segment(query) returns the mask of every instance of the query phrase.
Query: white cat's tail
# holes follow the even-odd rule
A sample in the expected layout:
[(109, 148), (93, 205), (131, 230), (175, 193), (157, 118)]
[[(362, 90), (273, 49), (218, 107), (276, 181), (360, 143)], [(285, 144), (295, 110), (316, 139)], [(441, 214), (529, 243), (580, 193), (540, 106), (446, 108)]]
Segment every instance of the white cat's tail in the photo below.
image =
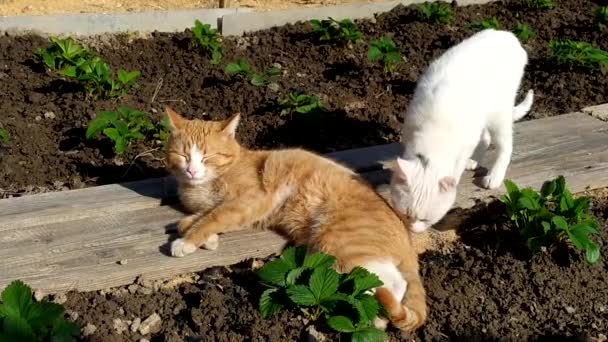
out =
[(527, 93), (526, 96), (522, 102), (516, 106), (515, 107), (513, 111), (513, 121), (516, 121), (524, 117), (529, 111), (530, 110), (533, 103), (534, 96), (534, 92), (531, 88)]

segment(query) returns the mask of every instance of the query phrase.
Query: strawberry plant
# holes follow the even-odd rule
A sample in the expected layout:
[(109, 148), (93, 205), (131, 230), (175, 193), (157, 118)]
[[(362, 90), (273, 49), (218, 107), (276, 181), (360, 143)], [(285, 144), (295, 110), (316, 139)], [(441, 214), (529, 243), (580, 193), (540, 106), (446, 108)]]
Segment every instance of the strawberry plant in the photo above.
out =
[(117, 98), (121, 98), (125, 96), (140, 75), (139, 71), (128, 72), (122, 69), (118, 70), (115, 80), (108, 65), (108, 64), (99, 57), (93, 55), (72, 40), (71, 38), (61, 39), (52, 38), (50, 46), (45, 49), (39, 49), (35, 54), (35, 58), (43, 63), (47, 69), (55, 72), (63, 77), (76, 80), (82, 82), (87, 96), (95, 99), (100, 98), (104, 99)]
[(525, 24), (523, 24), (519, 22), (517, 22), (515, 29), (514, 28), (513, 33), (517, 36), (520, 41), (524, 43), (534, 36), (534, 32)]
[(422, 20), (433, 23), (438, 24), (442, 24), (446, 25), (451, 23), (453, 19), (451, 8), (449, 4), (441, 2), (437, 2), (429, 3), (427, 2), (419, 7), (419, 16)]
[(483, 20), (469, 23), (467, 26), (472, 29), (479, 31), (486, 29), (498, 29), (500, 28), (500, 24), (497, 18), (495, 17), (491, 17)]
[(77, 43), (71, 38), (59, 39), (60, 38), (50, 37), (51, 43), (46, 49), (39, 48), (34, 55), (36, 60), (41, 62), (50, 70), (60, 72), (68, 67), (73, 67), (80, 63), (83, 60), (90, 58), (91, 54)]
[(170, 133), (170, 124), (167, 116), (164, 116), (160, 123), (155, 126), (153, 130), (153, 134), (152, 135), (156, 143), (156, 144), (160, 145), (164, 148), (166, 147), (166, 143), (169, 137)]
[(608, 71), (608, 52), (594, 47), (590, 44), (585, 42), (578, 42), (567, 40), (552, 41), (550, 43), (550, 48), (552, 51), (552, 60), (557, 65), (563, 65), (586, 68), (589, 69), (599, 68), (604, 73)]
[(192, 30), (194, 35), (193, 44), (199, 47), (206, 53), (210, 56), (211, 62), (213, 64), (219, 64), (223, 56), (223, 52), (221, 42), (221, 37), (217, 30), (212, 28), (210, 24), (202, 24), (199, 20), (195, 20), (195, 24)]
[(2, 142), (7, 143), (9, 140), (9, 136), (8, 132), (4, 129), (0, 127), (0, 142)]
[(398, 63), (402, 62), (401, 55), (392, 39), (388, 36), (384, 36), (379, 39), (372, 41), (368, 50), (368, 60), (373, 61), (381, 61), (384, 69), (385, 73), (393, 73)]
[(318, 98), (314, 95), (310, 96), (298, 91), (294, 91), (289, 93), (286, 97), (278, 101), (278, 104), (281, 109), (280, 116), (288, 115), (292, 115), (296, 113), (306, 114), (323, 111), (323, 108)]
[(313, 322), (323, 317), (327, 325), (335, 331), (351, 334), (351, 341), (386, 341), (386, 334), (373, 326), (373, 321), (380, 312), (381, 307), (374, 296), (368, 293), (371, 289), (378, 287), (383, 284), (377, 276), (360, 267), (354, 268), (349, 274), (339, 274), (334, 270), (335, 258), (319, 252), (312, 254), (307, 254), (307, 246), (287, 247), (279, 258), (266, 264), (257, 271), (257, 275), (268, 288), (262, 294), (259, 303), (259, 308), (263, 317), (267, 318), (285, 308), (293, 308), (298, 309)]
[(529, 8), (540, 10), (550, 10), (554, 8), (555, 6), (553, 2), (553, 0), (526, 0), (526, 3)]
[(224, 70), (225, 74), (230, 77), (235, 76), (239, 76), (245, 79), (248, 79), (252, 85), (257, 86), (263, 86), (267, 84), (275, 78), (281, 75), (281, 70), (275, 67), (271, 67), (267, 69), (261, 74), (254, 71), (250, 64), (242, 59), (239, 59), (233, 63), (229, 63)]
[(601, 6), (599, 7), (598, 7), (595, 13), (595, 20), (598, 27), (601, 30), (605, 29), (608, 25), (608, 6)]
[(553, 180), (546, 181), (538, 192), (528, 187), (520, 190), (515, 183), (509, 180), (504, 181), (507, 192), (500, 200), (506, 205), (506, 215), (518, 230), (532, 251), (537, 251), (543, 246), (549, 246), (559, 242), (566, 242), (578, 249), (584, 250), (587, 262), (592, 264), (598, 261), (600, 254), (599, 248), (589, 236), (599, 234), (597, 223), (584, 212), (589, 208), (590, 199), (586, 197), (579, 197), (575, 199), (567, 188), (564, 176), (560, 176)]
[(0, 305), (0, 341), (8, 341), (31, 342), (46, 341), (61, 342), (76, 341), (80, 334), (80, 330), (79, 326), (71, 322), (67, 321), (63, 318), (64, 312), (63, 306), (45, 301), (34, 301), (32, 297), (32, 289), (18, 279), (10, 283), (4, 290), (1, 295), (2, 301)]
[(121, 155), (129, 143), (134, 140), (143, 140), (146, 134), (153, 131), (155, 128), (151, 121), (148, 120), (145, 113), (125, 107), (120, 107), (115, 111), (100, 111), (97, 115), (89, 124), (86, 133), (86, 138), (90, 139), (101, 133), (113, 141), (116, 153)]
[(346, 42), (355, 43), (361, 39), (362, 39), (362, 34), (356, 24), (349, 19), (344, 19), (339, 21), (330, 17), (329, 19), (321, 20), (314, 19), (310, 21), (313, 31), (318, 37), (321, 42)]

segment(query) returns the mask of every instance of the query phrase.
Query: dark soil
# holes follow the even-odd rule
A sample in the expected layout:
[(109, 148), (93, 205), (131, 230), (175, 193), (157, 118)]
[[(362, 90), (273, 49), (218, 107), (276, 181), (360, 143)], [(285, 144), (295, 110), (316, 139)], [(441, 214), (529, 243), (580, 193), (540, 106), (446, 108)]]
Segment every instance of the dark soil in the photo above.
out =
[[(601, 247), (602, 259), (594, 266), (587, 265), (581, 253), (567, 249), (553, 250), (532, 257), (517, 242), (518, 236), (501, 223), (500, 205), (493, 204), (474, 213), (462, 230), (461, 240), (448, 255), (435, 252), (423, 254), (420, 263), (428, 298), (429, 314), (427, 325), (413, 336), (388, 328), (392, 340), (407, 340), (434, 341), (438, 340), (473, 341), (588, 341), (608, 332), (608, 257), (608, 244)], [(305, 320), (294, 313), (285, 312), (269, 320), (263, 320), (257, 312), (257, 301), (262, 290), (251, 270), (252, 261), (248, 261), (230, 268), (215, 268), (201, 273), (198, 282), (180, 285), (175, 289), (146, 293), (145, 288), (135, 285), (106, 292), (74, 293), (68, 295), (67, 308), (78, 313), (77, 322), (82, 325), (94, 324), (97, 330), (86, 339), (93, 341), (132, 341), (144, 337), (129, 330), (117, 334), (113, 320), (132, 321), (138, 318), (144, 319), (156, 312), (161, 316), (162, 322), (154, 333), (144, 336), (152, 341), (299, 341), (307, 336)], [(608, 241), (608, 191), (593, 200), (591, 214), (597, 219), (602, 232), (601, 241)], [(329, 340), (337, 341), (338, 337), (329, 332)], [(315, 326), (318, 330), (327, 333), (322, 326)]]
[[(320, 152), (324, 152), (398, 141), (401, 118), (420, 74), (432, 59), (473, 32), (466, 26), (468, 22), (495, 16), (505, 29), (513, 29), (517, 21), (528, 24), (537, 35), (527, 43), (530, 61), (522, 89), (534, 88), (537, 96), (530, 118), (567, 113), (589, 105), (608, 102), (608, 78), (598, 72), (557, 68), (547, 62), (549, 39), (561, 38), (585, 41), (608, 51), (608, 31), (600, 32), (594, 25), (593, 16), (598, 4), (587, 0), (556, 0), (556, 9), (544, 12), (527, 9), (517, 1), (499, 2), (483, 6), (455, 7), (455, 25), (443, 26), (424, 23), (417, 18), (417, 7), (399, 7), (373, 21), (359, 21), (367, 42), (384, 34), (393, 34), (407, 62), (400, 65), (395, 76), (385, 76), (380, 67), (366, 60), (367, 43), (358, 43), (354, 47), (319, 45), (311, 35), (311, 28), (306, 23), (281, 27), (225, 40), (226, 61), (244, 57), (259, 70), (278, 62), (285, 73), (278, 82), (278, 92), (266, 87), (258, 88), (239, 80), (229, 80), (223, 75), (222, 66), (213, 66), (198, 50), (189, 48), (190, 33), (156, 34), (150, 39), (139, 39), (125, 35), (101, 38), (88, 43), (115, 69), (140, 70), (142, 75), (129, 97), (119, 102), (86, 100), (79, 85), (46, 73), (31, 58), (36, 49), (47, 45), (47, 40), (37, 36), (1, 36), (0, 43), (0, 124), (11, 135), (10, 143), (0, 146), (0, 191), (4, 196), (30, 191), (36, 186), (56, 190), (147, 178), (164, 174), (162, 155), (151, 142), (132, 144), (123, 156), (116, 157), (108, 140), (101, 139), (84, 141), (84, 132), (88, 122), (99, 110), (113, 110), (120, 104), (148, 112), (155, 121), (160, 119), (165, 105), (169, 105), (191, 117), (222, 118), (238, 110), (245, 116), (238, 134), (242, 142), (250, 147), (269, 147), (300, 146)], [(318, 95), (328, 111), (320, 117), (302, 116), (280, 117), (274, 103), (294, 88)]]

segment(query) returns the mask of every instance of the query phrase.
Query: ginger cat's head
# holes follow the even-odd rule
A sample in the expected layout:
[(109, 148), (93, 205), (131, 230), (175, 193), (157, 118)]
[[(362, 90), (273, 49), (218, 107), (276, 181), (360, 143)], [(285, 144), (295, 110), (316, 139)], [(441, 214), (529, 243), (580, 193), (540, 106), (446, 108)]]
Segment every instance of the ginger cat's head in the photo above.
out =
[(184, 118), (167, 106), (166, 111), (168, 116), (171, 132), (167, 145), (167, 166), (171, 173), (180, 181), (192, 184), (200, 184), (208, 182), (223, 174), (233, 165), (239, 156), (241, 147), (235, 138), (235, 134), (240, 118), (239, 112), (226, 120), (220, 121), (190, 120)]

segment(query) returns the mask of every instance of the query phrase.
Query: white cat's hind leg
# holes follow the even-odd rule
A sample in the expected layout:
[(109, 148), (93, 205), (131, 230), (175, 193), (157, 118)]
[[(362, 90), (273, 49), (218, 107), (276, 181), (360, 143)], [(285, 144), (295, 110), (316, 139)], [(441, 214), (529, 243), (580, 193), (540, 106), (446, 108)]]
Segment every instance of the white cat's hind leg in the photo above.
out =
[(499, 187), (503, 181), (507, 170), (511, 160), (513, 145), (513, 135), (512, 128), (513, 124), (511, 120), (511, 112), (509, 115), (505, 114), (501, 115), (502, 121), (495, 126), (491, 128), (490, 133), (496, 147), (497, 153), (494, 163), (489, 170), (487, 175), (482, 178), (481, 183), (482, 186), (487, 189), (494, 189)]
[(477, 169), (485, 154), (489, 147), (491, 140), (490, 134), (487, 129), (484, 129), (481, 136), (480, 140), (472, 156), (468, 161), (466, 166), (466, 170), (473, 170)]

